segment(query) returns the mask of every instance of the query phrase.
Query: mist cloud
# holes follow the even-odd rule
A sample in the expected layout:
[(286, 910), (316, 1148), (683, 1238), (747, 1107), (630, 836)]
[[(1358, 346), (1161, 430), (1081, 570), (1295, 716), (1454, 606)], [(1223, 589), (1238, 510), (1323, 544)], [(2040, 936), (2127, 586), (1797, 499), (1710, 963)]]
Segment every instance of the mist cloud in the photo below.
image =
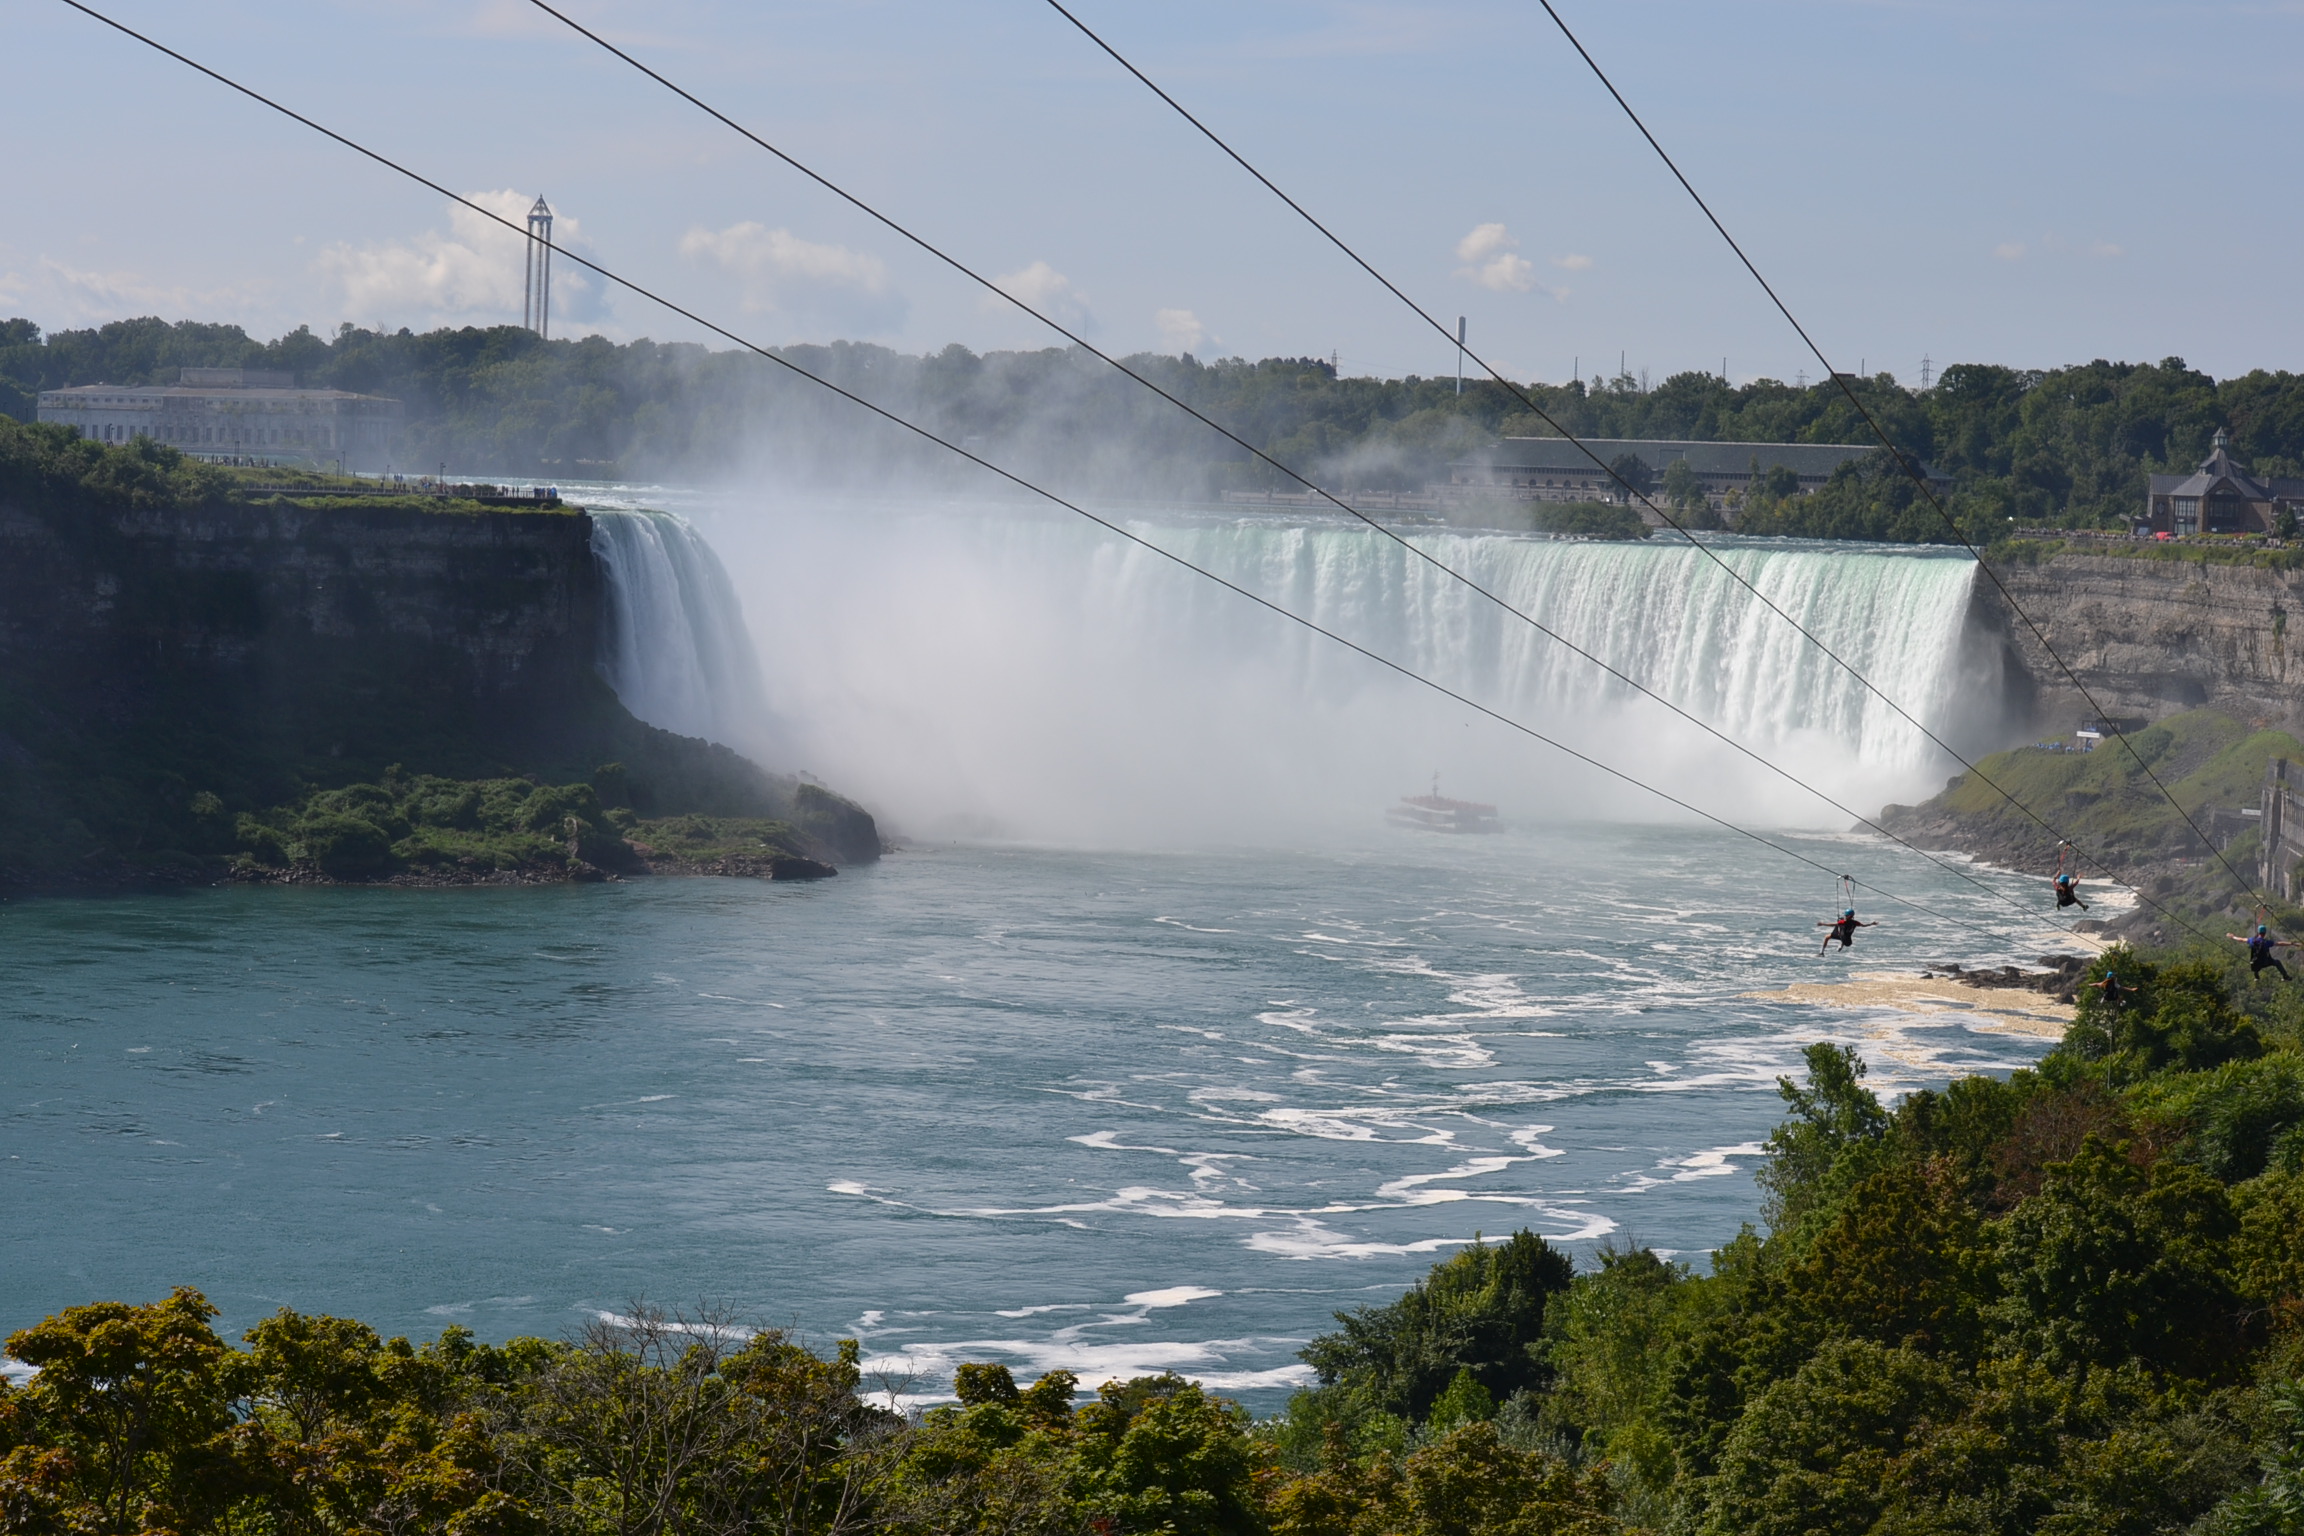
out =
[(1526, 292), (1538, 286), (1533, 263), (1515, 253), (1519, 243), (1502, 223), (1485, 223), (1476, 227), (1456, 245), (1457, 258), (1466, 264), (1457, 272), (1493, 292)]

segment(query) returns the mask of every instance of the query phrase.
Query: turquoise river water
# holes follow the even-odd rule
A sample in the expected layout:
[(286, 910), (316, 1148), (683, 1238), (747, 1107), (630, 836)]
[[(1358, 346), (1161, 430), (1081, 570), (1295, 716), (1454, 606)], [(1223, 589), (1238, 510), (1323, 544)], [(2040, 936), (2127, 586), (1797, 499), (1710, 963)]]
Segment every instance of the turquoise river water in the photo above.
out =
[[(1317, 852), (1089, 853), (1002, 846), (925, 847), (811, 886), (700, 879), (475, 891), (242, 889), (0, 906), (0, 983), (9, 1017), (0, 1145), (10, 1240), (0, 1248), (0, 1328), (82, 1301), (201, 1287), (234, 1332), (280, 1306), (361, 1316), (387, 1333), (556, 1334), (635, 1299), (725, 1306), (816, 1340), (856, 1335), (892, 1390), (933, 1397), (963, 1358), (1104, 1376), (1173, 1367), (1269, 1410), (1304, 1373), (1294, 1354), (1336, 1309), (1388, 1298), (1459, 1242), (1527, 1225), (1585, 1255), (1607, 1240), (1701, 1255), (1755, 1216), (1754, 1155), (1780, 1111), (1773, 1083), (1813, 1038), (1859, 1042), (1887, 1091), (2027, 1062), (2045, 1042), (1958, 1018), (1794, 1005), (1745, 995), (1853, 968), (1817, 958), (1812, 927), (1834, 895), (1822, 878), (1727, 834), (1598, 824), (1466, 839), (1383, 831)], [(1872, 878), (1993, 928), (1994, 940), (1900, 910), (1862, 938), (1855, 965), (2029, 957), (2046, 930), (1915, 859), (1866, 851)], [(1844, 840), (1805, 838), (1826, 863)]]

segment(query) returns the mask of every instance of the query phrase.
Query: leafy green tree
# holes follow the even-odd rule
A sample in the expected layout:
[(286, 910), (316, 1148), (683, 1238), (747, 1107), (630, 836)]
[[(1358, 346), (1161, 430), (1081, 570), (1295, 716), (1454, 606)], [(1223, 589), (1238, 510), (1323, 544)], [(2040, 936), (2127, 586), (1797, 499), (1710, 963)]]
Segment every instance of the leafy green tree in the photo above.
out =
[(1833, 1221), (1817, 1230), (1805, 1254), (1786, 1272), (1788, 1299), (1846, 1333), (1884, 1345), (1964, 1352), (1975, 1342), (1996, 1283), (1981, 1217), (1948, 1167), (1897, 1163), (1859, 1181), (1839, 1203)]
[(217, 1311), (198, 1292), (180, 1287), (166, 1300), (143, 1305), (110, 1302), (74, 1307), (8, 1337), (7, 1353), (39, 1373), (9, 1397), (19, 1434), (54, 1453), (12, 1461), (11, 1472), (46, 1492), (66, 1523), (115, 1536), (144, 1530), (199, 1528), (228, 1504), (240, 1480), (228, 1442), (238, 1363), (208, 1324)]
[(1547, 1304), (1568, 1287), (1574, 1271), (1570, 1259), (1525, 1229), (1497, 1246), (1480, 1242), (1455, 1254), (1391, 1305), (1336, 1314), (1342, 1331), (1317, 1337), (1303, 1352), (1325, 1388), (1342, 1385), (1363, 1390), (1373, 1406), (1405, 1419), (1422, 1421), (1460, 1370), (1469, 1370), (1494, 1401), (1546, 1385), (1551, 1372), (1537, 1356)]
[(1923, 1427), (1958, 1415), (1962, 1397), (1956, 1373), (1915, 1350), (1891, 1349), (1861, 1339), (1826, 1344), (1796, 1375), (1761, 1392), (1741, 1416), (1722, 1449), (1719, 1470), (1705, 1488), (1709, 1512), (1699, 1528), (1708, 1536), (1855, 1536), (1874, 1529), (1894, 1503), (1901, 1467)]
[(1247, 1434), (1247, 1415), (1179, 1377), (1168, 1375), (1107, 1384), (1075, 1417), (1079, 1439), (1076, 1481), (1084, 1508), (1122, 1532), (1156, 1532), (1178, 1536), (1237, 1536), (1263, 1529), (1263, 1514), (1255, 1493), (1262, 1452)]
[(2059, 1369), (2140, 1361), (2154, 1369), (2196, 1379), (2226, 1378), (2247, 1348), (2246, 1312), (2228, 1279), (2238, 1223), (2222, 1185), (2195, 1167), (2167, 1160), (2141, 1169), (2127, 1151), (2091, 1136), (2071, 1162), (2051, 1168), (2043, 1190), (2004, 1218), (1997, 1236), (2006, 1297), (1997, 1310), (2012, 1343)]
[(1828, 1183), (1836, 1177), (1845, 1182), (1868, 1168), (1883, 1145), (1890, 1119), (1875, 1095), (1861, 1085), (1867, 1067), (1853, 1048), (1818, 1041), (1803, 1050), (1807, 1071), (1807, 1086), (1796, 1085), (1788, 1078), (1778, 1078), (1778, 1092), (1792, 1113), (1766, 1143), (1767, 1160), (1757, 1178), (1769, 1197), (1769, 1218), (1779, 1228), (1796, 1223), (1824, 1197)]

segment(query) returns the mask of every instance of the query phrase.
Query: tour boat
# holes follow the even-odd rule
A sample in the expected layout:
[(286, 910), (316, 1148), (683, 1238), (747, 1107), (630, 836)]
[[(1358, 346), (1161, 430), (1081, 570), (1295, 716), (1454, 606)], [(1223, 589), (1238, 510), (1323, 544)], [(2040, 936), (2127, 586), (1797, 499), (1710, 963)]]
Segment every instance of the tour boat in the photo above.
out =
[(1432, 792), (1426, 795), (1402, 797), (1401, 802), (1387, 811), (1387, 820), (1398, 826), (1443, 833), (1495, 834), (1504, 831), (1496, 806), (1442, 797), (1438, 792), (1438, 781), (1436, 775)]

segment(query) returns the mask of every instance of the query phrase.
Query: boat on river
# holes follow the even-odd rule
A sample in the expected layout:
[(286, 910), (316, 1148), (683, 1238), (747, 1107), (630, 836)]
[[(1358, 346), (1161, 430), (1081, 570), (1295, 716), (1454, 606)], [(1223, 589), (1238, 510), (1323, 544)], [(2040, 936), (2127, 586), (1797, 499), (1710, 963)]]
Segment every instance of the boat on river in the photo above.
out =
[(1505, 830), (1494, 805), (1452, 799), (1439, 794), (1436, 775), (1431, 792), (1424, 795), (1402, 797), (1400, 803), (1388, 809), (1386, 819), (1394, 825), (1419, 830), (1457, 834), (1496, 834)]

